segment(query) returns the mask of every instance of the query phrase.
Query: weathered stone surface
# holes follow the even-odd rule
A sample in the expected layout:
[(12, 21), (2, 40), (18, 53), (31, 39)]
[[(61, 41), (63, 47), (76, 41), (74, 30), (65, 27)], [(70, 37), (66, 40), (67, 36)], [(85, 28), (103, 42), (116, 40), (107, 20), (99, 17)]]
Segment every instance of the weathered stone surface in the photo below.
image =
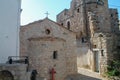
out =
[[(116, 9), (109, 9), (108, 6), (108, 0), (72, 0), (71, 4), (70, 9), (66, 9), (57, 15), (57, 22), (76, 33), (76, 37), (77, 41), (76, 40), (77, 46), (76, 50), (77, 52), (77, 67), (81, 67), (89, 69), (95, 71), (96, 66), (98, 67), (100, 74), (105, 74), (103, 73), (107, 71), (107, 67), (112, 60), (118, 59), (117, 56), (119, 56), (119, 49), (116, 49), (116, 45), (117, 47), (119, 43), (119, 38), (120, 38), (119, 34), (118, 15), (118, 13)], [(98, 54), (97, 58), (96, 56), (96, 51)], [(96, 62), (96, 57), (98, 60), (98, 62)], [(68, 24), (69, 21), (70, 27)]]
[[(95, 78), (91, 78), (80, 74), (76, 74), (79, 68), (86, 68), (93, 71), (98, 72), (102, 75), (103, 74), (107, 71), (107, 67), (110, 63), (110, 62), (114, 60), (118, 60), (120, 55), (120, 35), (118, 21), (118, 13), (116, 9), (109, 9), (108, 6), (108, 0), (72, 0), (71, 4), (70, 9), (66, 9), (57, 15), (57, 23), (47, 18), (29, 24), (21, 27), (20, 30), (20, 55), (23, 56), (28, 56), (29, 58), (29, 67), (26, 66), (28, 65), (22, 64), (0, 64), (0, 71), (8, 70), (14, 77), (14, 80), (30, 80), (32, 73), (33, 70), (36, 70), (38, 74), (37, 76), (37, 80), (50, 80), (51, 78), (51, 69), (54, 68), (56, 73), (55, 74), (55, 80), (65, 80), (67, 77), (67, 80), (80, 80), (78, 79), (87, 80), (99, 80)], [(114, 80), (119, 80), (119, 78), (115, 78)]]
[(30, 77), (30, 74), (29, 76), (26, 69), (27, 67), (27, 65), (25, 64), (0, 64), (0, 72), (5, 71), (7, 71), (13, 75), (13, 79), (16, 80), (31, 80), (27, 78)]
[[(41, 21), (35, 22), (25, 26), (21, 27), (20, 38), (21, 55), (24, 56), (28, 56), (29, 58), (29, 68), (33, 70), (37, 70), (38, 74), (37, 78), (38, 77), (43, 77), (49, 80), (50, 78), (51, 80), (51, 74), (50, 72), (52, 68), (54, 68), (56, 72), (55, 77), (56, 80), (62, 79), (63, 80), (67, 75), (77, 73), (77, 62), (76, 53), (75, 48), (76, 50), (76, 44), (75, 33), (72, 33), (74, 32), (68, 30), (62, 26), (52, 21), (47, 18)], [(55, 60), (54, 58), (54, 52), (57, 52)], [(46, 32), (47, 30), (47, 34)]]

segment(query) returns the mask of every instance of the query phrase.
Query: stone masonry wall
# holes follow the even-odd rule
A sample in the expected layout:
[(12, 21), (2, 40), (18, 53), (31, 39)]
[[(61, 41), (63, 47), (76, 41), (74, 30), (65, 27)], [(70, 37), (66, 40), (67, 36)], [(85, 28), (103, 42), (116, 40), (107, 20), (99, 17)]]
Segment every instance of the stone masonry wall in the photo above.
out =
[(0, 71), (9, 71), (11, 74), (12, 72), (12, 74), (14, 78), (14, 80), (30, 80), (30, 76), (31, 76), (27, 71), (27, 65), (25, 64), (0, 64)]
[(111, 28), (111, 32), (113, 32), (118, 33), (119, 31), (119, 24), (118, 13), (117, 9), (109, 9), (109, 11), (110, 15), (109, 13), (110, 17)]
[[(64, 79), (66, 76), (66, 54), (65, 54), (66, 52), (65, 43), (64, 41), (60, 41), (58, 40), (52, 39), (52, 41), (46, 40), (47, 39), (41, 40), (34, 40), (34, 39), (30, 41), (29, 44), (29, 52), (28, 52), (30, 60), (30, 69), (36, 69), (38, 73), (38, 77), (44, 77), (48, 79), (49, 80), (51, 79), (51, 74), (50, 72), (52, 68), (54, 68), (56, 72), (55, 77), (56, 80), (63, 79), (61, 80), (65, 80)], [(57, 56), (55, 60), (53, 57), (53, 55), (54, 51), (57, 51)]]
[[(76, 50), (75, 52), (76, 46), (76, 38), (75, 34), (71, 31), (70, 31), (56, 23), (46, 18), (46, 19), (29, 24), (23, 27), (21, 27), (20, 37), (20, 41), (21, 55), (26, 55), (30, 57), (30, 61), (31, 69), (35, 68), (36, 69), (37, 69), (39, 73), (38, 75), (43, 77), (47, 77), (45, 78), (50, 79), (50, 74), (49, 72), (52, 67), (54, 67), (57, 73), (55, 74), (56, 76), (56, 80), (62, 79), (67, 75), (77, 73), (77, 65)], [(53, 53), (53, 51), (58, 51), (58, 59), (54, 60), (52, 57)], [(49, 30), (50, 32), (48, 35), (46, 32), (46, 30)], [(61, 73), (62, 72), (64, 73)]]
[(97, 49), (99, 51), (100, 61), (99, 60), (100, 68), (100, 73), (103, 74), (107, 71), (107, 67), (111, 62), (109, 61), (113, 61), (115, 57), (115, 56), (113, 55), (117, 53), (116, 46), (117, 46), (116, 42), (118, 41), (117, 38), (114, 37), (118, 37), (116, 35), (108, 33), (96, 33), (92, 39), (91, 39), (93, 47), (93, 50)]

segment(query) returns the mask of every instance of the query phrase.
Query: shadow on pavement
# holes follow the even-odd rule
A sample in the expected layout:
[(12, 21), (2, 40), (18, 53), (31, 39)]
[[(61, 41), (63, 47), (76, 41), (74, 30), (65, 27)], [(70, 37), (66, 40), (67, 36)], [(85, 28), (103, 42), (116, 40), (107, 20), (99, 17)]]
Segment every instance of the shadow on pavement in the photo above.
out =
[(91, 77), (88, 75), (88, 76), (80, 74), (75, 74), (77, 75), (71, 75), (67, 76), (66, 80), (102, 80), (102, 79)]

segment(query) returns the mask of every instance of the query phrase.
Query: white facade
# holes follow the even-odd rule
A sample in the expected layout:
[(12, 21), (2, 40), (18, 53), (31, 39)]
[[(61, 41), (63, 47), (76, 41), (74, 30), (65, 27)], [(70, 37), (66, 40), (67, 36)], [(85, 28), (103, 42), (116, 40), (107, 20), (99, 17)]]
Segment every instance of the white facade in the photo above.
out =
[(0, 0), (0, 63), (5, 63), (7, 60), (8, 56), (18, 56), (19, 54), (19, 33), (20, 21), (21, 5), (21, 0)]

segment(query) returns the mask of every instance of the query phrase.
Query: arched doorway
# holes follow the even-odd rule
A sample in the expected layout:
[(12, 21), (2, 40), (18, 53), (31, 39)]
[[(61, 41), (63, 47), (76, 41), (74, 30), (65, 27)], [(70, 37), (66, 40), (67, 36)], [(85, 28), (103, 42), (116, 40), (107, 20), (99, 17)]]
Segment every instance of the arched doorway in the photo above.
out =
[(0, 71), (0, 80), (14, 80), (14, 78), (11, 72), (10, 72), (6, 70), (2, 70), (4, 71)]

